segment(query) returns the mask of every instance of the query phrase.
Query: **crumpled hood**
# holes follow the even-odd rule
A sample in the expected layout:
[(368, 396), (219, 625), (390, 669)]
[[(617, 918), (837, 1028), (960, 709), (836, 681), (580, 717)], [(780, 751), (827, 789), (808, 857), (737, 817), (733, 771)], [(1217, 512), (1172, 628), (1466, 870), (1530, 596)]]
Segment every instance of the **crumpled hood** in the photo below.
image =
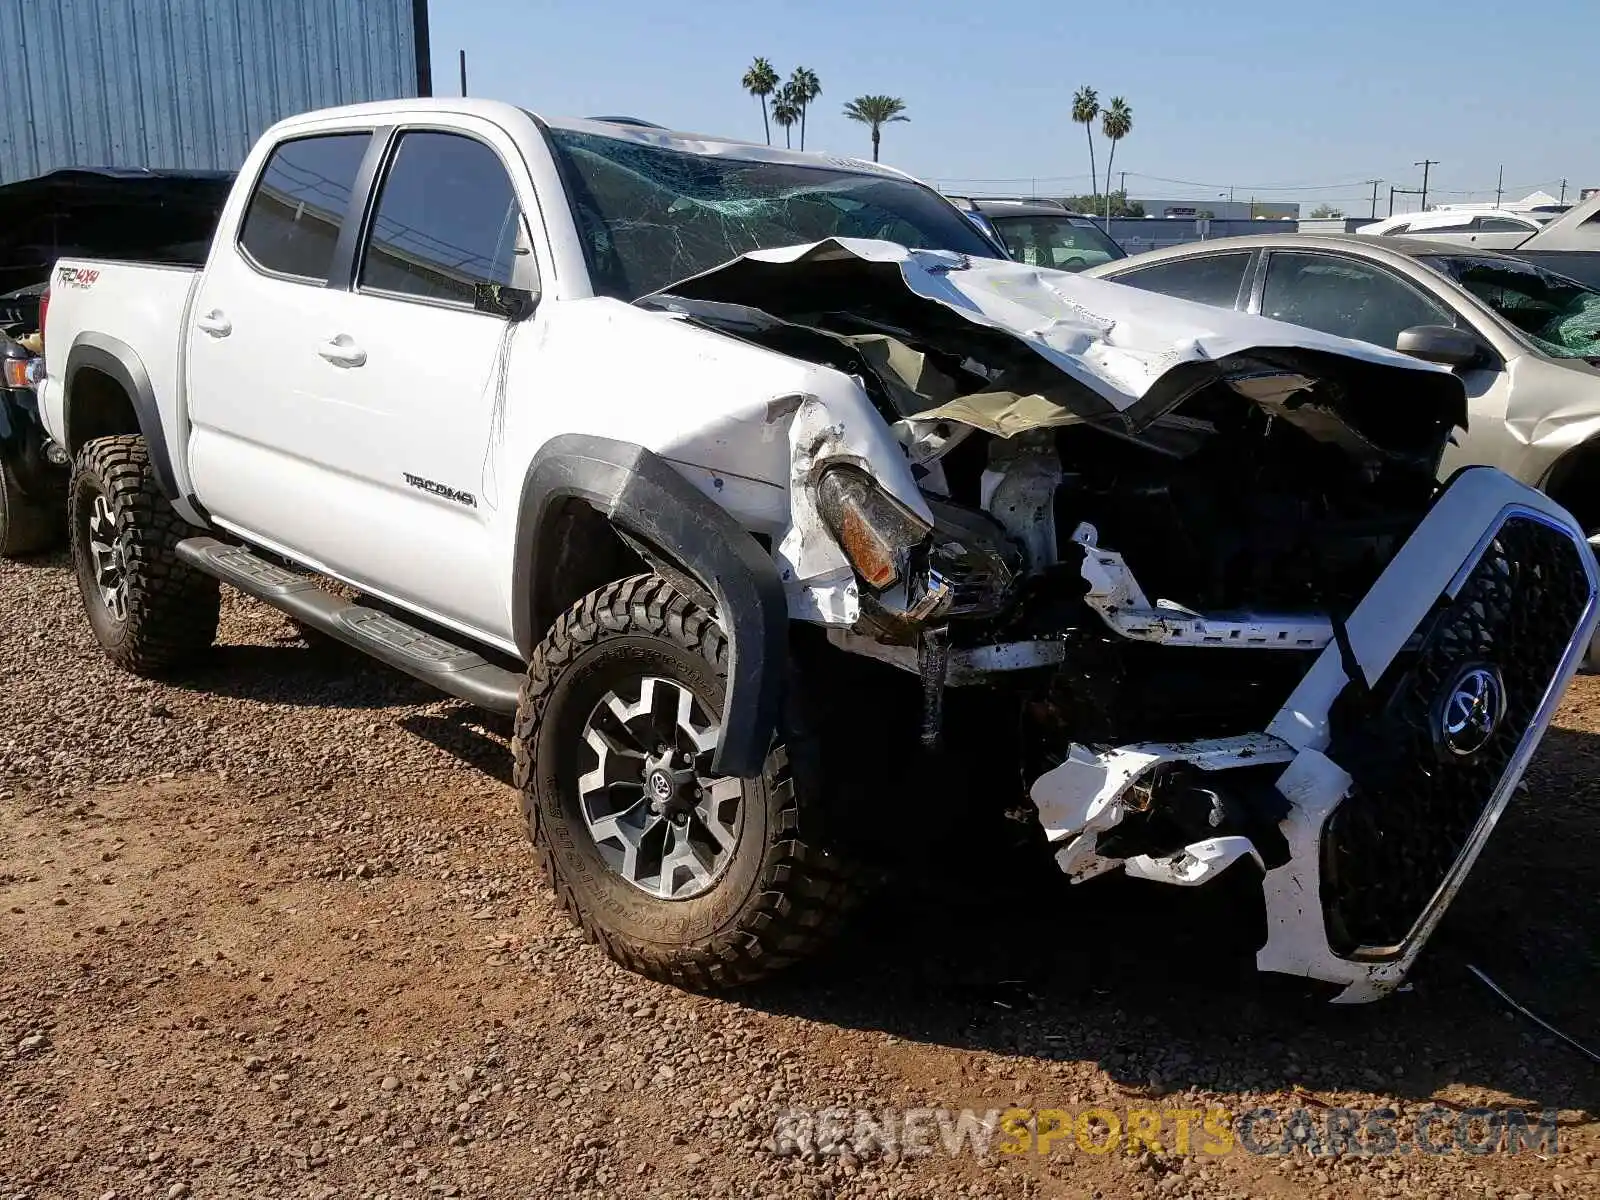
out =
[[(832, 239), (807, 245), (755, 252), (667, 288), (663, 296), (739, 305), (841, 337), (886, 335), (915, 350), (935, 350), (973, 367), (980, 386), (912, 393), (937, 402), (904, 417), (946, 417), (1007, 436), (1033, 427), (1108, 419), (1135, 430), (1219, 378), (1253, 399), (1283, 401), (1321, 384), (1372, 413), (1339, 413), (1364, 439), (1383, 443), (1385, 420), (1404, 427), (1398, 440), (1408, 454), (1420, 452), (1466, 420), (1465, 390), (1450, 371), (1379, 347), (1071, 273), (938, 251), (916, 251), (885, 241)], [(1407, 411), (1395, 412), (1403, 393)]]

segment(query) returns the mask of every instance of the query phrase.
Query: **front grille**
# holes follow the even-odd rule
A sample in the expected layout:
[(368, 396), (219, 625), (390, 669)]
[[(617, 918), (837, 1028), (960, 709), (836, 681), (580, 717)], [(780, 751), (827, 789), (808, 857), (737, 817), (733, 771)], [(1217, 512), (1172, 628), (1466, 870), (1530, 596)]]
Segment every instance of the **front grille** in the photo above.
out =
[[(1353, 776), (1350, 792), (1328, 821), (1324, 834), (1321, 896), (1329, 944), (1342, 955), (1400, 946), (1459, 858), (1537, 712), (1588, 604), (1589, 585), (1579, 548), (1565, 532), (1526, 516), (1512, 516), (1502, 525), (1455, 598), (1434, 612), (1417, 647), (1397, 661), (1376, 688), (1363, 696), (1350, 686), (1335, 709), (1330, 757)], [(1491, 736), (1467, 753), (1482, 734), (1451, 737), (1444, 732), (1446, 693), (1477, 682), (1479, 666), (1503, 680), (1504, 713)]]

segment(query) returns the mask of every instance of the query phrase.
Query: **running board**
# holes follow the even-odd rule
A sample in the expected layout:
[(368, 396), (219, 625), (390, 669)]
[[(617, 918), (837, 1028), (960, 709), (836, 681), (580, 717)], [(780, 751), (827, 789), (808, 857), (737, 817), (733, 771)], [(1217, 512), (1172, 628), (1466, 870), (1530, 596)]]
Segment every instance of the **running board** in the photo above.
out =
[(245, 547), (223, 543), (211, 537), (196, 536), (178, 543), (176, 554), (191, 566), (263, 601), (318, 630), (447, 693), (491, 711), (509, 714), (515, 713), (522, 674), (492, 664), (478, 654), (437, 637), (387, 613), (337, 597), (317, 585), (312, 579), (257, 555)]

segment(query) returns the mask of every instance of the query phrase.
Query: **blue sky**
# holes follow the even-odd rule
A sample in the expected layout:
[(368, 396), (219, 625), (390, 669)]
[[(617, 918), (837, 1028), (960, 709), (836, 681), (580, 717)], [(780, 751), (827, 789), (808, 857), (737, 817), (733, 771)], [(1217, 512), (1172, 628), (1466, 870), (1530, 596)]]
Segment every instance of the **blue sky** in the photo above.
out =
[[(818, 72), (824, 92), (810, 114), (807, 148), (867, 156), (868, 132), (839, 114), (844, 101), (867, 92), (903, 97), (912, 120), (885, 129), (883, 159), (952, 190), (1068, 192), (1088, 191), (1086, 137), (1068, 117), (1071, 94), (1082, 83), (1130, 102), (1136, 126), (1115, 157), (1133, 196), (1212, 198), (1232, 185), (1237, 199), (1324, 200), (1364, 213), (1371, 187), (1357, 181), (1380, 178), (1380, 216), (1390, 183), (1416, 187), (1423, 157), (1441, 160), (1432, 170), (1430, 201), (1492, 197), (1501, 164), (1509, 199), (1568, 177), (1569, 191), (1600, 184), (1600, 139), (1595, 86), (1600, 10), (1597, 0), (1547, 0), (1526, 10), (1481, 0), (1346, 0), (1323, 6), (1298, 0), (1200, 5), (1188, 0), (1126, 0), (1108, 5), (1055, 0), (746, 1), (542, 0), (430, 0), (435, 89), (457, 90), (457, 49), (468, 51), (469, 91), (556, 115), (633, 114), (674, 127), (760, 140), (760, 111), (738, 82), (754, 54), (765, 54), (783, 74), (799, 64)], [(1097, 129), (1098, 168), (1107, 165)]]

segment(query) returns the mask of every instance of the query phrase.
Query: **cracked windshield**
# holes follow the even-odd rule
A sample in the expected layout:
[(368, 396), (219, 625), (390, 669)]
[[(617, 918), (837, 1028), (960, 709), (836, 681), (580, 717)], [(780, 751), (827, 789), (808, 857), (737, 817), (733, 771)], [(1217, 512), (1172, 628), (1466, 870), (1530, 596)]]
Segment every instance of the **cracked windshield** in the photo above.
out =
[(806, 165), (689, 153), (581, 132), (553, 128), (549, 134), (558, 154), (597, 293), (631, 300), (755, 250), (812, 242), (832, 237), (881, 239), (920, 249), (950, 250), (981, 257), (1001, 256), (967, 220), (928, 188), (890, 176)]
[(1428, 259), (1428, 264), (1455, 281), (1550, 357), (1600, 360), (1600, 292), (1573, 281), (1511, 258), (1477, 258), (1440, 256)]

